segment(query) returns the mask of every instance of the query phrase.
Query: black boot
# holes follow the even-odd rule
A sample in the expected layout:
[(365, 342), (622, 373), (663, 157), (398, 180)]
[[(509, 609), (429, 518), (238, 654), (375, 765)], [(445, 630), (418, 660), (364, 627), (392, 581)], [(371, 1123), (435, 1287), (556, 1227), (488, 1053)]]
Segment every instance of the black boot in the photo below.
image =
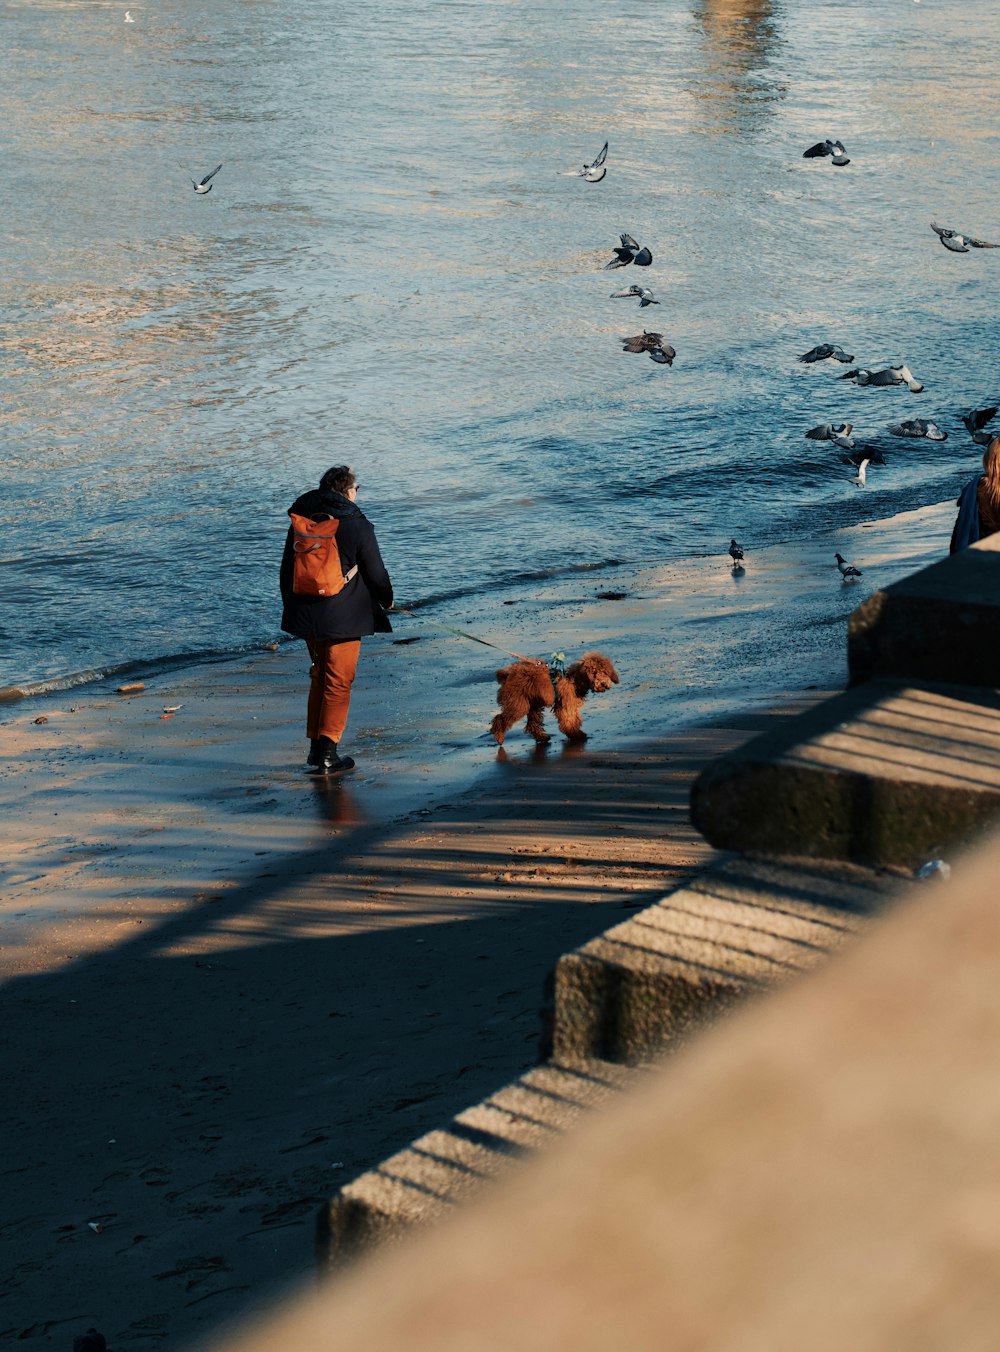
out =
[(317, 759), (310, 767), (310, 772), (319, 775), (325, 775), (339, 773), (355, 768), (355, 761), (350, 757), (341, 757), (338, 752), (338, 744), (330, 739), (322, 736), (317, 740)]
[(310, 741), (310, 747), (306, 763), (307, 767), (314, 767), (319, 765), (321, 758), (321, 754), (320, 739), (313, 737)]

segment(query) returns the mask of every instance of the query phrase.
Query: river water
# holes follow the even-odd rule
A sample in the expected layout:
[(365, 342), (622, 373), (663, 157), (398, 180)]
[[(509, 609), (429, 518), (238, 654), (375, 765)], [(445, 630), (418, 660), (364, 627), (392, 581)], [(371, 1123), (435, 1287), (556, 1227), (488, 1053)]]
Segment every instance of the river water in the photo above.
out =
[[(684, 0), (475, 5), (454, 0), (158, 0), (131, 6), (90, 0), (1, 0), (5, 265), (0, 276), (0, 404), (5, 460), (0, 511), (0, 686), (53, 684), (138, 663), (243, 651), (277, 636), (276, 572), (291, 500), (333, 463), (352, 463), (402, 600), (461, 597), (465, 619), (480, 599), (586, 563), (638, 568), (720, 554), (735, 534), (748, 550), (775, 550), (955, 496), (979, 461), (960, 414), (998, 395), (993, 352), (1000, 251), (946, 252), (929, 221), (1000, 239), (997, 99), (988, 72), (1000, 39), (1000, 9), (962, 0)], [(927, 391), (857, 389), (834, 364), (800, 365), (795, 356), (819, 341), (840, 342), (863, 366), (906, 360)], [(804, 439), (809, 426), (845, 420), (887, 454), (862, 491), (832, 445)], [(673, 369), (621, 351), (618, 335), (660, 329), (678, 351)], [(623, 230), (653, 249), (652, 267), (601, 271)], [(887, 438), (886, 424), (907, 417), (935, 418), (950, 434), (945, 443)], [(606, 179), (591, 185), (567, 174), (609, 139)], [(827, 135), (846, 143), (849, 168), (801, 152)], [(662, 302), (644, 310), (609, 293), (638, 279)], [(209, 195), (195, 196), (190, 181), (223, 162)]]

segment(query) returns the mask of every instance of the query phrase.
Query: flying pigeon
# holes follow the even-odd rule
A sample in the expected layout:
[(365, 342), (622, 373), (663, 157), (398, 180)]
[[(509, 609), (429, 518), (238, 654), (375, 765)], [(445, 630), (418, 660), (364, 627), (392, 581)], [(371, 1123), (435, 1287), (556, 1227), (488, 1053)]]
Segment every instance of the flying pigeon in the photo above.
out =
[(844, 166), (851, 162), (846, 155), (844, 146), (839, 140), (835, 141), (827, 139), (812, 146), (803, 153), (803, 158), (809, 158), (831, 156), (833, 165)]
[(924, 389), (923, 384), (917, 381), (905, 363), (875, 372), (867, 368), (855, 368), (838, 378), (846, 380), (854, 380), (858, 386), (871, 387), (886, 387), (906, 384), (912, 393), (921, 393)]
[(583, 177), (589, 182), (600, 182), (605, 176), (606, 172), (605, 161), (608, 151), (608, 142), (606, 141), (594, 161), (589, 164), (584, 164), (582, 168), (564, 176), (576, 176)]
[(856, 477), (851, 481), (859, 487), (865, 487), (866, 481), (866, 471), (871, 459), (866, 457), (861, 459), (857, 466), (857, 472)]
[(854, 451), (850, 454), (841, 457), (841, 463), (853, 465), (857, 469), (863, 460), (869, 464), (878, 465), (883, 465), (887, 463), (882, 452), (874, 447), (868, 446)]
[(843, 423), (838, 425), (824, 424), (809, 430), (805, 433), (806, 437), (818, 440), (829, 440), (842, 447), (849, 450), (854, 448), (854, 442), (851, 436), (853, 424), (849, 423)]
[(624, 298), (639, 297), (640, 309), (652, 304), (660, 304), (660, 302), (654, 298), (652, 291), (648, 288), (636, 285), (632, 285), (626, 290), (611, 294), (610, 298)]
[(653, 260), (652, 252), (646, 247), (640, 247), (637, 241), (626, 233), (620, 235), (621, 245), (612, 249), (616, 257), (604, 265), (605, 270), (623, 267), (633, 263), (639, 266), (649, 266)]
[(854, 360), (854, 356), (845, 353), (841, 347), (826, 343), (816, 346), (796, 359), (804, 363), (813, 363), (828, 359), (832, 359), (842, 363), (848, 364)]
[(198, 181), (192, 179), (192, 186), (195, 193), (199, 195), (204, 195), (211, 191), (213, 186), (210, 181), (223, 167), (221, 163), (217, 167)]
[(979, 445), (988, 445), (993, 439), (993, 434), (984, 430), (987, 423), (991, 421), (998, 411), (997, 406), (976, 410), (971, 410), (963, 416), (962, 420), (974, 442)]
[(988, 243), (961, 232), (941, 227), (932, 222), (930, 228), (938, 234), (941, 244), (952, 252), (968, 252), (970, 248), (996, 248), (1000, 245)]
[(862, 576), (861, 571), (848, 563), (838, 551), (835, 555), (837, 566), (843, 579), (846, 580)]
[(642, 334), (623, 338), (623, 351), (627, 353), (636, 353), (647, 352), (653, 361), (663, 364), (672, 365), (676, 352), (670, 344), (663, 341), (663, 335), (655, 332), (649, 332), (644, 330)]
[(932, 421), (915, 419), (888, 425), (886, 430), (891, 434), (898, 437), (925, 438), (935, 441), (943, 441), (947, 439), (947, 433), (943, 431)]

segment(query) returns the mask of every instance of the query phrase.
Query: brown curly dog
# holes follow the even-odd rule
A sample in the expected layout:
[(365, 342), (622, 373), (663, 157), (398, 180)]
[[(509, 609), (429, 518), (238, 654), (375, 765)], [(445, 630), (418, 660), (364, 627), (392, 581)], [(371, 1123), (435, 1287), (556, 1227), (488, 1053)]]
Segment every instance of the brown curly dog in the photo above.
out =
[(599, 652), (589, 652), (553, 680), (549, 670), (543, 662), (519, 661), (496, 672), (499, 688), (496, 699), (502, 711), (491, 721), (491, 731), (498, 744), (502, 746), (507, 730), (526, 716), (526, 729), (540, 745), (551, 740), (542, 728), (542, 712), (552, 706), (560, 729), (572, 741), (584, 741), (587, 736), (581, 727), (580, 709), (588, 693), (606, 691), (620, 680), (611, 662)]

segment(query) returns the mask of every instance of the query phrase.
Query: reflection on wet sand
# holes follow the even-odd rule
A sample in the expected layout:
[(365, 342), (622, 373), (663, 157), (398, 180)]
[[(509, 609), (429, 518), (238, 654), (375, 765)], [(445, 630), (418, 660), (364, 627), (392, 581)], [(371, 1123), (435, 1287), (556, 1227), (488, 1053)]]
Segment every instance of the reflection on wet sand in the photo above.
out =
[(771, 0), (694, 0), (693, 15), (704, 35), (705, 61), (701, 79), (692, 84), (692, 92), (705, 111), (708, 129), (714, 132), (757, 132), (768, 122), (774, 111), (774, 106), (785, 97), (786, 87), (770, 67), (783, 45), (779, 25), (782, 9)]

